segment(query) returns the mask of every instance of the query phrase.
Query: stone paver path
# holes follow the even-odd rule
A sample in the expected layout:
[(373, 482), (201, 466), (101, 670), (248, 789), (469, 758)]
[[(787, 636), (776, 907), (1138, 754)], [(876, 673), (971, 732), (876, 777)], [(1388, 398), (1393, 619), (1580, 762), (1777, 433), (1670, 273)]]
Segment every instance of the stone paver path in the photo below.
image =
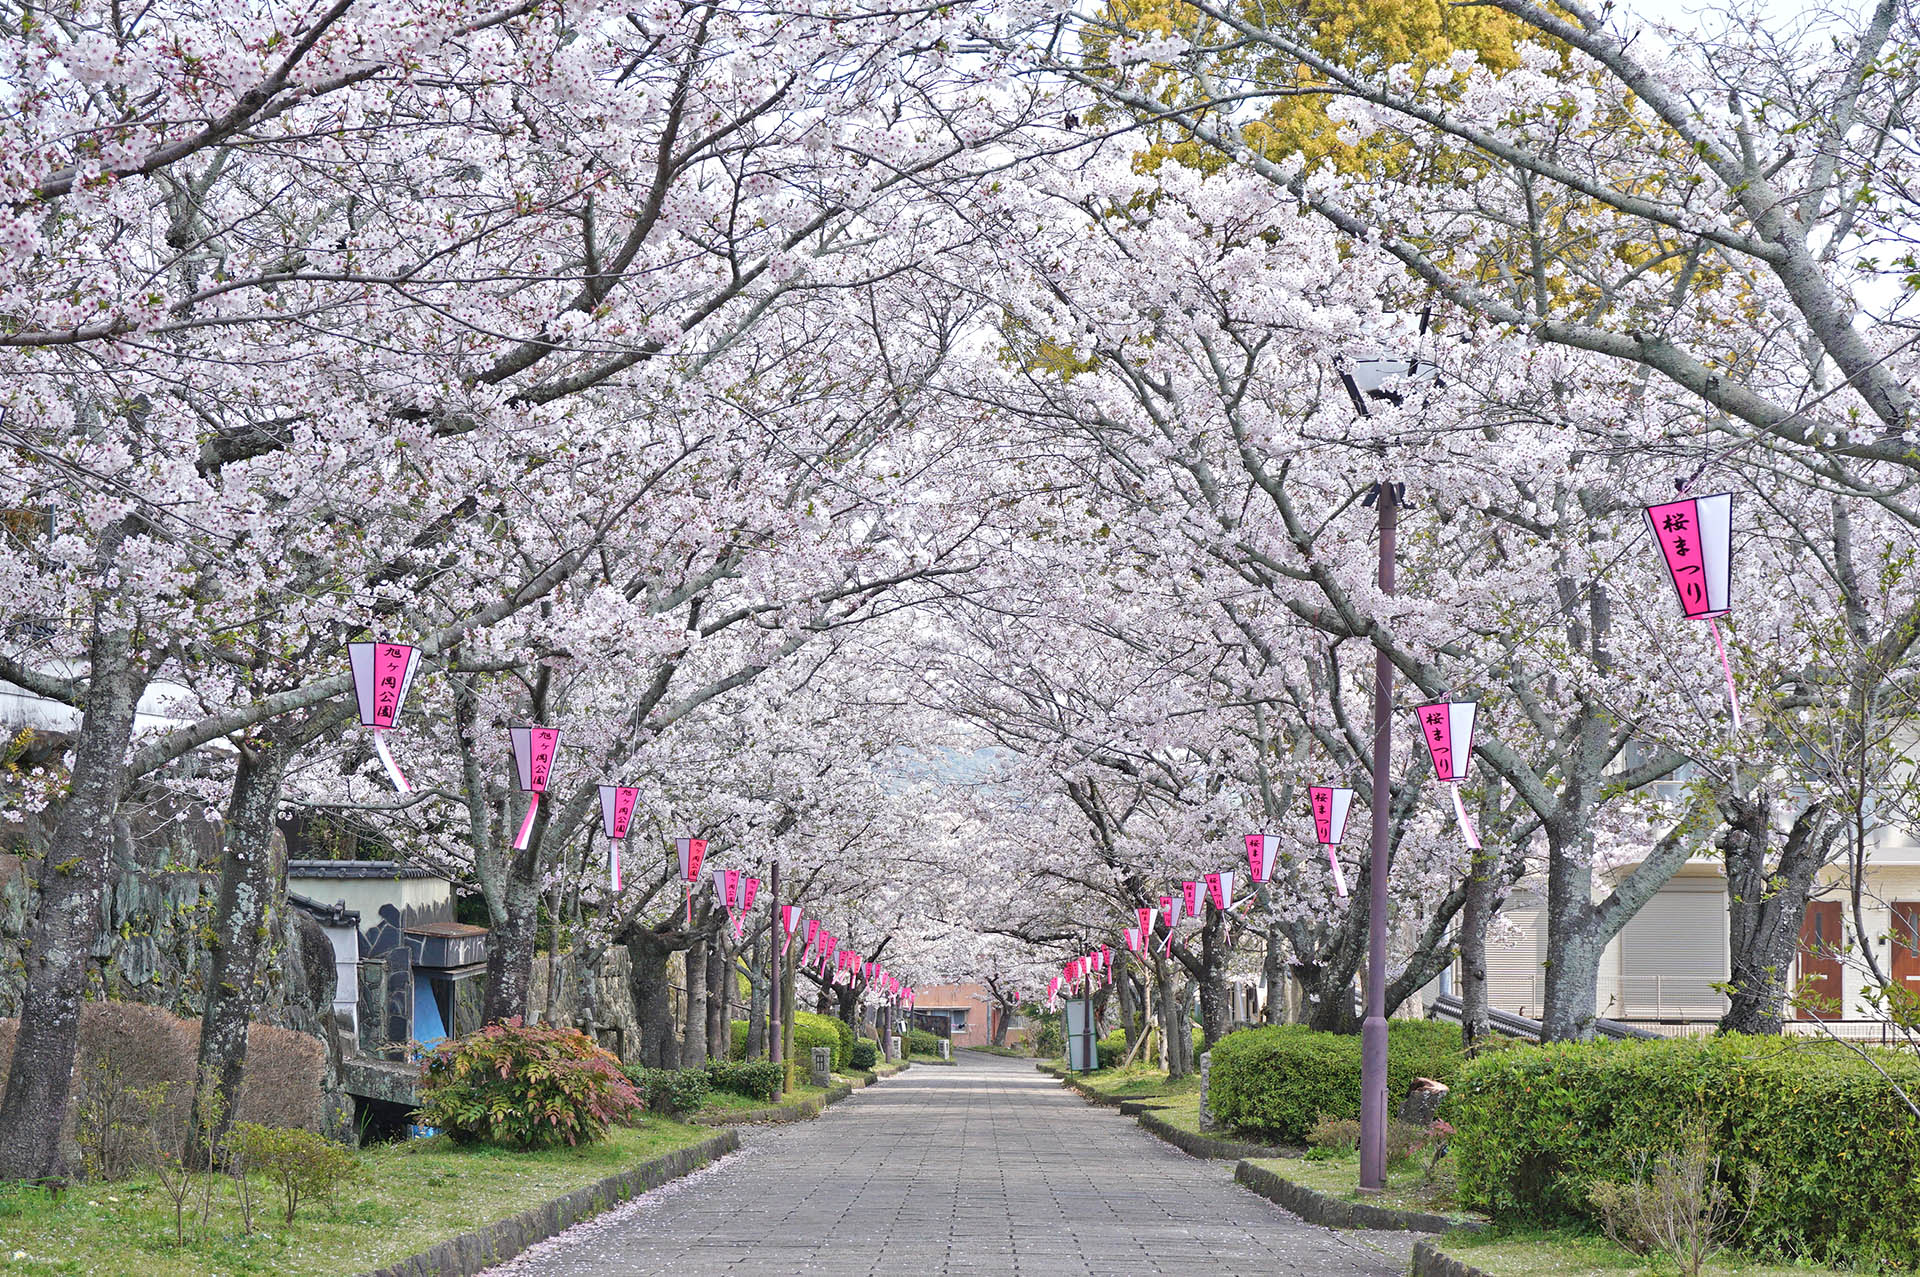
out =
[(1347, 1233), (1311, 1226), (1232, 1182), (1232, 1163), (1196, 1161), (1146, 1134), (1131, 1119), (1091, 1106), (1024, 1062), (964, 1052), (956, 1066), (919, 1066), (857, 1094), (812, 1122), (754, 1130), (741, 1151), (696, 1174), (574, 1228), (493, 1272), (500, 1277), (554, 1277), (581, 1274), (838, 1274), (843, 1275), (1030, 1274), (1036, 1277), (1166, 1274), (1301, 1274), (1382, 1277), (1406, 1272), (1407, 1235)]

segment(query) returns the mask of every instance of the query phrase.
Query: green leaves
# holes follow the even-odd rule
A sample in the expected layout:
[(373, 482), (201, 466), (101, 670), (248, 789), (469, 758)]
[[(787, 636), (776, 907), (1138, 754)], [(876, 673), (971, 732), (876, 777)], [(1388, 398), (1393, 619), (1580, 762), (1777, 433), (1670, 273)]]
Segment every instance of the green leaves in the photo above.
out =
[(604, 1137), (610, 1122), (632, 1115), (640, 1106), (640, 1098), (615, 1058), (574, 1028), (494, 1024), (466, 1037), (438, 1045), (429, 1052), (424, 1065), (423, 1104), (414, 1116), (419, 1123), (449, 1131), (456, 1139), (492, 1142), (527, 1148), (595, 1142)]
[(1911, 1266), (1920, 1261), (1920, 1126), (1876, 1064), (1911, 1094), (1920, 1088), (1920, 1063), (1898, 1052), (1876, 1052), (1873, 1063), (1839, 1043), (1728, 1035), (1710, 1039), (1625, 1043), (1575, 1043), (1519, 1048), (1476, 1059), (1463, 1070), (1453, 1097), (1454, 1157), (1462, 1202), (1489, 1210), (1503, 1223), (1552, 1225), (1591, 1218), (1591, 1185), (1628, 1182), (1635, 1166), (1683, 1144), (1702, 1122), (1731, 1182), (1757, 1167), (1762, 1188), (1738, 1241), (1747, 1249)]

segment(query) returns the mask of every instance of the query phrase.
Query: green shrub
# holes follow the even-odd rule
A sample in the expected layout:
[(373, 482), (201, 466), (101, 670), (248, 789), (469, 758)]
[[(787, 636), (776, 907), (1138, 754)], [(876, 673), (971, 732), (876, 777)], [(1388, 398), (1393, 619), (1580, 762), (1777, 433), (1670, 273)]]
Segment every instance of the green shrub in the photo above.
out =
[(827, 1047), (833, 1050), (833, 1066), (836, 1070), (845, 1068), (852, 1049), (854, 1038), (851, 1028), (838, 1018), (807, 1012), (796, 1012), (794, 1030), (795, 1062), (803, 1071), (810, 1066), (812, 1047)]
[(315, 1133), (297, 1128), (274, 1128), (248, 1122), (235, 1123), (227, 1137), (226, 1148), (245, 1194), (247, 1175), (262, 1174), (280, 1189), (284, 1222), (291, 1224), (301, 1201), (317, 1198), (329, 1201), (335, 1186), (358, 1176), (359, 1160), (350, 1150)]
[(598, 1141), (605, 1136), (609, 1123), (635, 1112), (641, 1102), (616, 1059), (577, 1029), (522, 1025), (515, 1021), (493, 1024), (465, 1037), (443, 1042), (428, 1050), (423, 1063), (422, 1104), (414, 1120), (446, 1131), (458, 1142), (482, 1140), (527, 1148)]
[(858, 1038), (855, 1028), (846, 1021), (837, 1017), (825, 1017), (832, 1021), (839, 1038), (835, 1059), (835, 1069), (844, 1070), (849, 1064), (853, 1048)]
[(1905, 1053), (1875, 1050), (1872, 1062), (1838, 1043), (1731, 1035), (1705, 1039), (1555, 1044), (1502, 1051), (1476, 1059), (1460, 1072), (1451, 1101), (1452, 1143), (1461, 1201), (1489, 1210), (1502, 1222), (1546, 1223), (1593, 1218), (1590, 1189), (1599, 1182), (1629, 1183), (1637, 1168), (1684, 1148), (1703, 1131), (1735, 1184), (1757, 1170), (1761, 1187), (1738, 1240), (1744, 1249), (1842, 1261), (1920, 1266), (1920, 1124), (1875, 1064), (1912, 1095), (1920, 1095), (1920, 1061)]
[(1031, 1037), (1035, 1056), (1040, 1059), (1058, 1058), (1066, 1053), (1062, 1013), (1035, 1012), (1027, 1013), (1033, 1024)]
[(1119, 1066), (1125, 1059), (1128, 1047), (1124, 1029), (1117, 1029), (1096, 1041), (1097, 1066), (1100, 1070)]
[(625, 1068), (625, 1074), (647, 1112), (676, 1119), (695, 1113), (705, 1104), (714, 1087), (713, 1078), (706, 1069), (656, 1069), (629, 1063)]
[(940, 1056), (942, 1039), (936, 1034), (927, 1030), (911, 1027), (906, 1034), (906, 1049), (908, 1055)]
[(870, 1039), (861, 1038), (857, 1040), (851, 1053), (850, 1062), (851, 1068), (858, 1073), (873, 1070), (878, 1060), (878, 1047), (876, 1042)]
[(748, 1022), (744, 1020), (732, 1020), (729, 1047), (729, 1058), (736, 1061), (745, 1059), (747, 1052)]
[(715, 1061), (709, 1063), (707, 1071), (714, 1088), (771, 1103), (777, 1098), (784, 1076), (784, 1068), (769, 1061)]
[[(1358, 1118), (1360, 1105), (1361, 1037), (1321, 1032), (1297, 1024), (1238, 1030), (1220, 1039), (1213, 1048), (1208, 1103), (1214, 1115), (1238, 1132), (1289, 1143), (1302, 1143), (1321, 1118)], [(1462, 1062), (1459, 1026), (1431, 1021), (1390, 1021), (1388, 1082), (1390, 1103), (1404, 1095), (1416, 1077), (1431, 1077), (1450, 1084)]]

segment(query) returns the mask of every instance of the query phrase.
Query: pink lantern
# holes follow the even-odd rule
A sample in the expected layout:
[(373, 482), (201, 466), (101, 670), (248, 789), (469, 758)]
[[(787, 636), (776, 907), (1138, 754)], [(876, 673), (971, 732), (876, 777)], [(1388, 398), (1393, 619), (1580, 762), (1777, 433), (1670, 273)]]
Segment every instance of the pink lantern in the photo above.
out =
[(1279, 840), (1274, 835), (1251, 834), (1244, 837), (1250, 872), (1250, 881), (1256, 886), (1268, 883), (1278, 858)]
[(1232, 907), (1235, 871), (1229, 870), (1205, 874), (1205, 883), (1209, 898), (1216, 909), (1225, 912)]
[(621, 863), (621, 847), (629, 832), (633, 813), (637, 803), (638, 788), (601, 784), (598, 788), (603, 817), (603, 829), (610, 846), (609, 864), (612, 891), (619, 892), (622, 888)]
[(1154, 910), (1150, 907), (1141, 907), (1136, 909), (1138, 924), (1138, 931), (1141, 938), (1141, 948), (1143, 952), (1147, 941), (1151, 936), (1154, 924)]
[(1048, 998), (1049, 1010), (1051, 1010), (1057, 1000), (1058, 991), (1062, 981), (1061, 977), (1055, 976), (1048, 982)]
[(550, 772), (557, 750), (559, 730), (530, 724), (530, 726), (510, 728), (510, 737), (517, 767), (520, 788), (532, 797), (513, 844), (515, 850), (525, 850), (539, 806), (540, 797), (547, 791)]
[[(783, 933), (782, 956), (787, 952), (800, 925), (800, 908), (796, 905), (783, 905), (779, 908), (781, 929)], [(813, 923), (812, 927), (817, 927), (817, 923)]]
[(1181, 914), (1181, 902), (1179, 898), (1169, 895), (1164, 895), (1159, 898), (1163, 924), (1166, 934), (1165, 950), (1169, 955), (1174, 931)]
[(1196, 881), (1187, 881), (1182, 883), (1182, 917), (1198, 920), (1200, 911), (1199, 906), (1201, 885)]
[(1441, 702), (1417, 707), (1416, 714), (1433, 763), (1436, 779), (1449, 786), (1457, 818), (1470, 848), (1478, 850), (1481, 844), (1469, 820), (1459, 793), (1459, 786), (1466, 778), (1472, 755), (1472, 741), (1476, 707), (1475, 702)]
[(743, 940), (745, 923), (750, 916), (755, 902), (759, 881), (756, 877), (748, 877), (743, 880), (741, 907), (735, 922), (736, 943)]
[(1309, 790), (1311, 808), (1318, 842), (1326, 848), (1338, 898), (1345, 899), (1348, 894), (1343, 872), (1336, 850), (1342, 840), (1355, 793), (1350, 787), (1311, 786)]
[(1112, 948), (1108, 946), (1101, 946), (1102, 969), (1106, 976), (1106, 983), (1111, 985), (1113, 976)]
[(706, 839), (687, 837), (676, 840), (680, 870), (686, 885), (686, 923), (690, 928), (692, 924), (691, 900), (694, 883), (698, 881), (702, 863), (709, 847)]
[(1731, 611), (1731, 493), (1721, 493), (1646, 507), (1646, 513), (1686, 617), (1708, 620), (1724, 670), (1734, 731), (1741, 730), (1737, 692), (1717, 618)]
[(1131, 953), (1139, 953), (1141, 949), (1140, 932), (1137, 927), (1129, 927), (1124, 930), (1124, 936), (1127, 950)]
[(392, 782), (399, 792), (412, 792), (411, 787), (394, 760), (385, 741), (385, 733), (394, 727), (419, 661), (420, 652), (414, 646), (384, 642), (357, 642), (347, 644), (361, 726), (372, 733), (376, 750)]

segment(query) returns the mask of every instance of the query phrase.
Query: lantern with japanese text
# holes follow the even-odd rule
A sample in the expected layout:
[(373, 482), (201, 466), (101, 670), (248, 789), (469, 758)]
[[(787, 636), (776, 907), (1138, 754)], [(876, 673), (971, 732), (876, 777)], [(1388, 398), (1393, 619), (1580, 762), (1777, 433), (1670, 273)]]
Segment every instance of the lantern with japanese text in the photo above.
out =
[(1419, 706), (1416, 715), (1433, 763), (1436, 778), (1449, 788), (1457, 819), (1469, 847), (1477, 851), (1481, 844), (1468, 817), (1460, 795), (1460, 784), (1465, 781), (1471, 760), (1476, 706), (1474, 702), (1442, 702)]
[(522, 851), (526, 848), (539, 806), (541, 796), (546, 792), (560, 734), (560, 730), (536, 725), (510, 728), (510, 736), (521, 790), (531, 795), (528, 807), (513, 844), (514, 849)]
[(609, 870), (612, 891), (622, 890), (621, 848), (629, 832), (639, 792), (639, 788), (602, 784), (598, 788), (603, 818), (603, 830), (609, 842)]
[(686, 886), (686, 922), (689, 928), (692, 924), (692, 899), (693, 885), (698, 881), (701, 869), (708, 847), (707, 839), (687, 837), (676, 840), (677, 851), (680, 871)]
[(1348, 893), (1337, 850), (1342, 841), (1355, 793), (1351, 788), (1312, 785), (1309, 789), (1310, 803), (1317, 841), (1326, 848), (1338, 898), (1345, 899)]
[(384, 642), (356, 642), (348, 644), (350, 663), (358, 708), (360, 725), (371, 732), (376, 750), (395, 788), (401, 792), (412, 792), (411, 787), (392, 756), (385, 740), (385, 733), (394, 727), (420, 658), (419, 649), (409, 645)]
[(1722, 493), (1649, 506), (1645, 511), (1686, 618), (1707, 620), (1714, 637), (1728, 691), (1733, 728), (1737, 733), (1741, 725), (1737, 691), (1717, 618), (1731, 611), (1732, 493)]

